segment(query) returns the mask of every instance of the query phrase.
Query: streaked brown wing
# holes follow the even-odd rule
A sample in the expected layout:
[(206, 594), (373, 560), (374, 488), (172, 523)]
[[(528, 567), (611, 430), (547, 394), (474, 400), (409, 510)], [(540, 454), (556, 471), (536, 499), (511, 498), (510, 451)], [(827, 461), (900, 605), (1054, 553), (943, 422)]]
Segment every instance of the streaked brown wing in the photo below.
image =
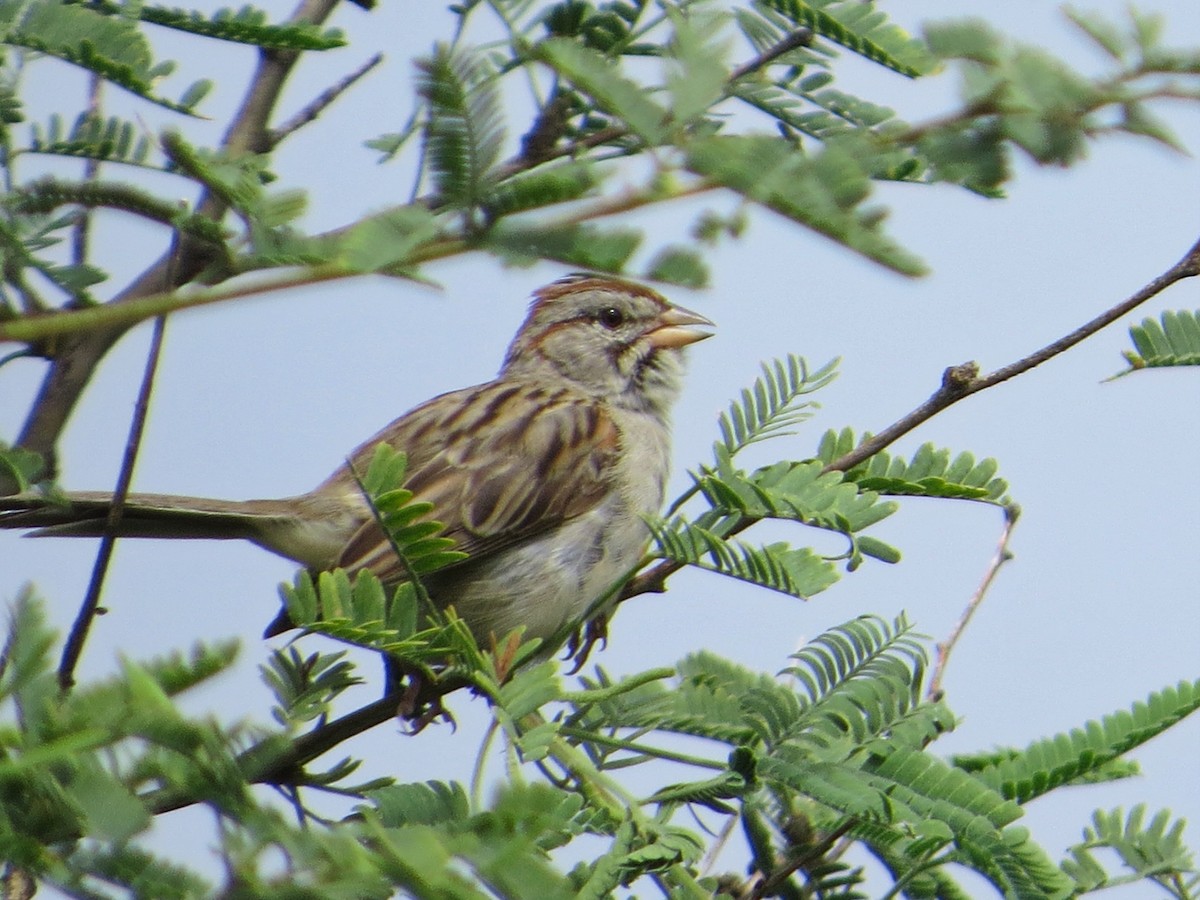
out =
[[(444, 535), (456, 540), (456, 548), (475, 558), (491, 554), (513, 543), (552, 528), (592, 509), (604, 497), (618, 447), (618, 432), (609, 415), (592, 399), (569, 390), (507, 383), (492, 383), (440, 396), (398, 420), (356, 451), (351, 463), (362, 469), (380, 440), (408, 453), (409, 469), (405, 484), (417, 498), (434, 504), (430, 517), (445, 524)], [(376, 524), (369, 521), (348, 543), (338, 565), (351, 570), (368, 568), (386, 582), (402, 580), (405, 572)], [(330, 482), (350, 478), (342, 473)]]

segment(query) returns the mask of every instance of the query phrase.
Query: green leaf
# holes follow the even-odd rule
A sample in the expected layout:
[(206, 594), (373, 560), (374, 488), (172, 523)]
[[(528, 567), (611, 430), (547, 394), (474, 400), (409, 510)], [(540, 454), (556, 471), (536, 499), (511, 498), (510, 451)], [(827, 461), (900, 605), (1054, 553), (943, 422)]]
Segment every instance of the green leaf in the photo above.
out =
[(8, 611), (8, 629), (4, 652), (6, 663), (0, 671), (0, 698), (7, 698), (44, 679), (51, 674), (50, 650), (55, 640), (55, 634), (46, 621), (44, 604), (31, 585), (26, 584), (20, 591)]
[(763, 0), (763, 5), (781, 13), (795, 24), (807, 26), (820, 36), (833, 41), (872, 61), (911, 77), (916, 77), (936, 70), (936, 61), (923, 44), (892, 23), (874, 5), (846, 0)]
[(413, 205), (404, 207), (364, 219), (355, 224), (339, 242), (337, 261), (351, 271), (359, 272), (398, 271), (414, 263), (414, 255), (437, 235), (436, 219), (425, 207)]
[[(1107, 812), (1098, 809), (1093, 815), (1093, 825), (1084, 829), (1084, 840), (1068, 849), (1069, 858), (1062, 860), (1061, 869), (1074, 880), (1080, 892), (1090, 892), (1144, 878), (1157, 886), (1172, 882), (1180, 884), (1184, 875), (1194, 875), (1196, 867), (1193, 856), (1183, 839), (1185, 824), (1184, 820), (1172, 820), (1170, 811), (1160, 810), (1146, 823), (1146, 806), (1140, 803), (1126, 815), (1120, 808)], [(1109, 850), (1114, 852), (1121, 863), (1133, 875), (1109, 875), (1097, 856), (1095, 850)]]
[(1100, 770), (1116, 759), (1161, 733), (1200, 708), (1200, 680), (1182, 683), (1154, 693), (1128, 710), (1119, 711), (1071, 730), (1034, 742), (1022, 750), (1004, 750), (980, 755), (955, 757), (952, 762), (1011, 799), (1025, 803), (1062, 785), (1074, 782), (1091, 772)]
[[(920, 446), (908, 462), (881, 450), (859, 465), (844, 473), (845, 480), (857, 485), (860, 490), (895, 496), (920, 496), (972, 500), (1011, 507), (1007, 481), (997, 477), (998, 463), (992, 457), (977, 461), (971, 452), (962, 452), (955, 455), (948, 449), (926, 443)], [(850, 451), (860, 442), (868, 440), (871, 435), (865, 434), (856, 442), (854, 431), (847, 428), (840, 432), (828, 431), (821, 439), (816, 456), (821, 463), (828, 465)]]
[(121, 4), (104, 0), (88, 0), (88, 6), (111, 16), (128, 15), (132, 8), (140, 20), (155, 25), (209, 38), (252, 45), (266, 49), (295, 51), (335, 49), (346, 45), (346, 41), (339, 29), (323, 29), (309, 22), (293, 21), (280, 24), (268, 24), (264, 11), (247, 5), (236, 11), (230, 8), (221, 8), (209, 16), (193, 10), (189, 11), (148, 4)]
[(1124, 36), (1116, 26), (1096, 13), (1068, 7), (1063, 10), (1067, 18), (1102, 51), (1116, 62), (1122, 62), (1126, 56), (1126, 43)]
[(470, 209), (484, 202), (490, 190), (492, 170), (498, 160), (503, 136), (502, 111), (494, 73), (481, 57), (462, 49), (453, 50), (440, 44), (432, 57), (419, 62), (418, 92), (426, 102), (428, 112), (424, 132), (426, 158), (433, 174), (439, 202), (452, 207)]
[(29, 147), (16, 152), (67, 156), (119, 163), (130, 166), (160, 170), (165, 169), (161, 160), (151, 164), (148, 160), (152, 145), (140, 124), (116, 117), (103, 117), (89, 113), (82, 113), (76, 119), (69, 131), (64, 132), (61, 118), (56, 114), (51, 116), (45, 124), (33, 123)]
[(864, 529), (891, 515), (899, 507), (892, 501), (881, 502), (878, 495), (844, 479), (843, 473), (826, 471), (820, 461), (794, 463), (783, 461), (760, 469), (748, 476), (726, 469), (702, 477), (697, 484), (716, 511), (755, 518), (784, 518), (849, 535)]
[(127, 788), (114, 778), (93, 766), (86, 766), (78, 773), (69, 786), (69, 796), (82, 812), (86, 836), (98, 839), (121, 843), (147, 828), (152, 820), (146, 808)]
[(514, 226), (502, 223), (487, 232), (480, 240), (481, 245), (504, 256), (513, 264), (526, 265), (541, 259), (555, 260), (595, 271), (620, 273), (641, 242), (642, 236), (640, 231), (624, 228), (601, 228), (589, 225), (551, 226)]
[(431, 780), (421, 783), (399, 784), (390, 785), (368, 792), (367, 796), (384, 826), (392, 828), (415, 824), (428, 825), (461, 822), (469, 815), (469, 803), (465, 789), (456, 782), (444, 782)]
[(509, 178), (493, 186), (483, 202), (487, 215), (492, 219), (579, 199), (592, 191), (602, 180), (597, 166), (590, 162), (570, 160), (538, 167), (532, 171)]
[(1137, 353), (1125, 353), (1131, 368), (1117, 374), (1124, 375), (1137, 370), (1150, 367), (1200, 366), (1200, 310), (1192, 311), (1164, 311), (1158, 321), (1150, 318), (1144, 319), (1141, 324), (1130, 327), (1130, 335)]
[(644, 277), (649, 280), (654, 280), (694, 288), (706, 287), (709, 282), (708, 267), (702, 255), (690, 247), (668, 246), (659, 251), (646, 267)]
[[(182, 101), (173, 101), (154, 93), (153, 86), (171, 67), (153, 66), (149, 44), (135, 22), (122, 16), (105, 15), (89, 6), (52, 0), (3, 0), (0, 4), (0, 33), (4, 44), (43, 53), (84, 69), (148, 101), (182, 113), (192, 114), (192, 108)], [(194, 87), (185, 92), (185, 97), (197, 96)]]
[(671, 100), (670, 109), (673, 120), (678, 123), (687, 123), (704, 115), (724, 94), (729, 75), (727, 60), (729, 49), (729, 39), (723, 36), (726, 15), (698, 9), (687, 16), (680, 14), (672, 15), (673, 33), (668, 49), (666, 87)]
[(111, 845), (96, 847), (83, 844), (75, 849), (68, 860), (74, 873), (69, 885), (80, 895), (94, 894), (92, 887), (98, 877), (115, 886), (127, 888), (128, 896), (160, 900), (193, 900), (197, 897), (212, 896), (216, 888), (190, 870), (149, 853), (134, 845)]
[(861, 208), (870, 191), (870, 175), (881, 163), (881, 151), (868, 141), (842, 139), (811, 156), (798, 155), (789, 141), (765, 136), (717, 136), (695, 139), (687, 148), (687, 165), (690, 170), (759, 203), (792, 220), (834, 240), (880, 264), (906, 275), (922, 275), (925, 266), (882, 233), (880, 211)]
[(613, 60), (603, 54), (565, 38), (552, 38), (537, 45), (535, 55), (583, 93), (593, 98), (603, 111), (617, 117), (649, 145), (656, 145), (664, 139), (669, 118), (668, 112), (650, 99), (642, 86), (620, 74)]
[[(158, 223), (178, 232), (198, 238), (214, 246), (217, 253), (227, 257), (230, 252), (226, 244), (227, 234), (221, 224), (206, 216), (189, 214), (177, 204), (161, 200), (157, 196), (132, 185), (92, 179), (79, 182), (67, 182), (49, 176), (29, 183), (12, 194), (13, 205), (24, 214), (46, 214), (68, 205), (121, 210)], [(77, 294), (93, 284), (105, 280), (105, 274), (89, 265), (48, 267), (44, 272), (65, 289)]]
[[(907, 127), (895, 118), (894, 111), (838, 90), (815, 88), (820, 82), (805, 80), (796, 85), (782, 85), (743, 80), (733, 86), (731, 93), (743, 102), (767, 114), (780, 125), (824, 142), (862, 130), (902, 129)], [(890, 154), (882, 154), (873, 161), (873, 178), (896, 178), (901, 165), (907, 164), (911, 170), (905, 177), (913, 179), (920, 169), (914, 168), (918, 162), (905, 149), (897, 148)]]
[(518, 672), (501, 687), (496, 701), (499, 707), (514, 720), (518, 720), (531, 713), (538, 711), (546, 704), (561, 698), (563, 693), (558, 677), (556, 664), (551, 660), (524, 669)]
[(793, 433), (792, 427), (808, 419), (819, 404), (802, 398), (825, 387), (836, 377), (839, 360), (834, 359), (811, 373), (803, 357), (789, 354), (785, 357), (761, 365), (763, 373), (750, 388), (742, 390), (740, 400), (732, 402), (727, 413), (720, 414), (718, 421), (721, 438), (718, 460), (725, 458), (731, 459), (744, 448), (756, 442)]
[(664, 558), (721, 574), (803, 599), (827, 588), (839, 578), (836, 569), (831, 563), (807, 548), (794, 549), (783, 543), (755, 547), (733, 539), (721, 537), (705, 528), (677, 519), (648, 523), (656, 545), (656, 552)]
[(353, 666), (344, 659), (345, 653), (314, 653), (304, 658), (294, 644), (274, 651), (266, 664), (259, 667), (261, 677), (274, 694), (278, 705), (272, 710), (273, 718), (288, 729), (330, 714), (333, 701), (352, 686), (362, 683), (362, 679), (353, 674)]
[(45, 470), (44, 462), (40, 454), (18, 447), (12, 447), (0, 440), (0, 483), (6, 478), (11, 478), (17, 492), (26, 492), (38, 481)]

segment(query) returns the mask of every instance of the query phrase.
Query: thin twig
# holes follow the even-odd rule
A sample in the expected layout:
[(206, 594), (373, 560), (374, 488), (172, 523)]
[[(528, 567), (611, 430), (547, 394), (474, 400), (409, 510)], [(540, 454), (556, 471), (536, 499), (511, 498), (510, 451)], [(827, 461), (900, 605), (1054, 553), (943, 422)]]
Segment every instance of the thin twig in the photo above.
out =
[(94, 618), (102, 612), (100, 601), (103, 585), (111, 559), (144, 430), (150, 399), (160, 357), (165, 328), (165, 318), (159, 317), (155, 322), (151, 343), (115, 490), (85, 597), (65, 644), (57, 674), (60, 691), (67, 692), (74, 686), (74, 672)]
[(724, 824), (707, 851), (699, 867), (699, 874), (703, 877), (709, 875), (712, 871), (720, 854), (728, 843), (740, 821), (737, 815), (728, 816)]
[[(257, 282), (238, 283), (233, 287), (198, 289), (184, 293), (174, 290), (143, 296), (118, 304), (110, 303), (81, 309), (58, 311), (48, 315), (18, 318), (0, 322), (0, 343), (8, 341), (30, 343), (67, 335), (86, 334), (128, 326), (155, 316), (209, 304), (268, 294), (334, 280), (360, 277), (365, 273), (349, 270), (335, 262), (270, 275)], [(599, 201), (544, 224), (548, 232), (662, 203), (668, 198), (667, 194), (629, 191)], [(405, 264), (434, 261), (463, 251), (468, 245), (462, 239), (442, 238), (425, 244), (408, 259)], [(684, 199), (718, 189), (715, 184), (706, 179), (673, 189), (668, 199)]]
[[(283, 752), (279, 751), (277, 742), (270, 738), (238, 755), (238, 762), (248, 783), (279, 784), (298, 783), (302, 767), (347, 740), (397, 717), (400, 706), (408, 699), (406, 687), (385, 694), (382, 698), (315, 729), (296, 739)], [(182, 808), (197, 802), (196, 797), (169, 791), (155, 791), (141, 796), (146, 808), (154, 815)], [(435, 693), (437, 699), (466, 686), (467, 682), (461, 678), (447, 678), (423, 687)]]
[(765, 877), (757, 884), (749, 895), (754, 900), (763, 900), (768, 897), (774, 896), (795, 873), (802, 870), (806, 873), (815, 864), (823, 859), (825, 855), (850, 829), (855, 823), (854, 819), (847, 818), (842, 824), (793, 858), (788, 858), (772, 873), (762, 873)]
[[(261, 759), (264, 750), (255, 746), (238, 756), (248, 783), (293, 783), (303, 765), (344, 741), (395, 717), (398, 706), (404, 698), (404, 690), (388, 693), (378, 700), (321, 727), (314, 731), (295, 740), (287, 750)], [(155, 815), (183, 808), (197, 802), (194, 796), (168, 791), (156, 791), (142, 797), (142, 801), (150, 812)]]
[(846, 471), (861, 463), (925, 421), (960, 400), (1028, 371), (1060, 354), (1103, 329), (1178, 281), (1200, 274), (1200, 240), (1198, 240), (1178, 263), (1123, 301), (1062, 337), (1026, 356), (983, 377), (969, 377), (972, 363), (950, 369), (945, 374), (942, 387), (923, 405), (831, 464), (828, 469)]
[(269, 131), (267, 139), (270, 146), (275, 147), (294, 132), (314, 121), (346, 91), (383, 61), (383, 53), (376, 53), (364, 64), (318, 95), (291, 118), (281, 125)]
[[(560, 147), (547, 146), (544, 134), (533, 153), (523, 146), (521, 154), (498, 168), (495, 177), (499, 180), (524, 172), (548, 161), (577, 154), (630, 136), (632, 132), (624, 126), (609, 126), (579, 138)], [(733, 70), (726, 82), (731, 86), (738, 80), (770, 64), (789, 51), (811, 44), (814, 36), (812, 31), (802, 27), (788, 34), (785, 38), (762, 53)], [(530, 135), (537, 134), (539, 129), (536, 123)], [(543, 110), (541, 117), (548, 111)]]
[(800, 27), (790, 33), (777, 43), (769, 48), (757, 57), (738, 67), (730, 75), (728, 81), (732, 83), (774, 62), (781, 56), (793, 50), (810, 46), (814, 39), (814, 32), (806, 27)]
[(289, 270), (271, 280), (239, 284), (235, 288), (199, 289), (185, 293), (169, 288), (161, 292), (152, 292), (120, 304), (109, 303), (82, 309), (58, 312), (45, 316), (20, 318), (0, 323), (0, 342), (9, 341), (17, 342), (38, 341), (64, 336), (69, 339), (105, 331), (124, 330), (140, 322), (162, 315), (213, 303), (288, 290), (331, 280), (358, 277), (360, 273), (350, 272), (336, 265), (305, 269), (299, 273)]
[(1017, 505), (1004, 506), (1005, 522), (994, 556), (988, 565), (980, 584), (970, 598), (961, 616), (952, 629), (946, 640), (936, 645), (936, 659), (927, 692), (927, 699), (931, 702), (938, 702), (943, 696), (942, 682), (951, 655), (976, 612), (983, 602), (1001, 567), (1013, 558), (1009, 545), (1020, 511)]

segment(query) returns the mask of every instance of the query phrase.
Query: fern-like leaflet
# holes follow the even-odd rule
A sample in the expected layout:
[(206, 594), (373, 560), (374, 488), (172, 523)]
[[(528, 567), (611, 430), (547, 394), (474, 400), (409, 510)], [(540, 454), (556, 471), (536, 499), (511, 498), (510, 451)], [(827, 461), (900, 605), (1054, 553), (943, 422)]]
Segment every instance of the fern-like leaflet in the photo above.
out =
[[(1195, 896), (1192, 892), (1200, 881), (1195, 875), (1196, 867), (1191, 853), (1183, 840), (1185, 821), (1172, 819), (1168, 811), (1160, 810), (1146, 823), (1146, 807), (1140, 803), (1126, 814), (1120, 808), (1108, 812), (1097, 810), (1093, 815), (1092, 825), (1084, 829), (1084, 840), (1068, 849), (1069, 857), (1061, 862), (1062, 870), (1074, 879), (1080, 891), (1092, 891), (1144, 879), (1155, 881), (1172, 896), (1183, 898)], [(1122, 875), (1110, 875), (1093, 851), (1112, 850), (1129, 873)], [(1191, 890), (1176, 890), (1183, 887), (1185, 874), (1192, 874)]]
[(837, 580), (836, 570), (832, 564), (807, 548), (794, 549), (783, 543), (755, 547), (676, 517), (668, 521), (647, 520), (659, 556), (663, 558), (711, 571), (804, 599), (828, 587)]
[(953, 758), (954, 764), (965, 769), (1009, 798), (1025, 803), (1061, 785), (1075, 782), (1095, 772), (1102, 771), (1119, 757), (1156, 736), (1200, 708), (1200, 680), (1184, 682), (1149, 695), (1146, 700), (1075, 729), (1036, 741), (1022, 750), (1010, 750)]
[(402, 486), (407, 472), (407, 455), (381, 443), (374, 453), (365, 473), (358, 474), (359, 482), (380, 525), (409, 578), (389, 592), (372, 572), (363, 568), (351, 576), (344, 568), (318, 573), (315, 579), (308, 571), (300, 571), (291, 585), (281, 585), (281, 593), (290, 618), (297, 625), (347, 642), (376, 649), (417, 663), (442, 660), (467, 632), (461, 622), (448, 614), (444, 625), (425, 626), (435, 611), (420, 581), (422, 576), (465, 559), (467, 555), (453, 549), (453, 540), (439, 535), (444, 525), (428, 518), (433, 504), (413, 501), (413, 493)]
[[(1011, 507), (1007, 482), (997, 477), (998, 463), (992, 457), (977, 461), (973, 454), (966, 452), (957, 453), (927, 443), (920, 446), (911, 459), (906, 461), (885, 451), (880, 451), (861, 464), (844, 473), (845, 479), (856, 484), (861, 489), (894, 496), (921, 496), (973, 500)], [(827, 466), (853, 449), (858, 442), (852, 429), (846, 428), (839, 432), (829, 430), (822, 437), (815, 457)], [(866, 440), (871, 436), (865, 433), (860, 440)]]
[(762, 375), (748, 388), (743, 389), (739, 400), (732, 402), (727, 412), (721, 414), (717, 420), (722, 440), (713, 448), (719, 462), (726, 461), (753, 443), (793, 433), (790, 428), (810, 418), (818, 403), (803, 398), (827, 386), (836, 377), (839, 360), (834, 359), (814, 371), (810, 371), (807, 362), (793, 353), (762, 365)]
[(500, 102), (493, 73), (483, 59), (464, 50), (439, 46), (432, 57), (419, 63), (418, 91), (426, 103), (427, 115), (424, 132), (426, 158), (432, 172), (440, 203), (469, 211), (484, 203), (489, 193), (492, 170), (499, 157), (503, 135), (503, 125)]
[(1124, 356), (1131, 367), (1118, 375), (1125, 375), (1143, 368), (1156, 367), (1193, 366), (1200, 365), (1200, 311), (1179, 310), (1163, 312), (1159, 321), (1146, 317), (1140, 325), (1134, 325), (1128, 330), (1137, 352), (1125, 351)]

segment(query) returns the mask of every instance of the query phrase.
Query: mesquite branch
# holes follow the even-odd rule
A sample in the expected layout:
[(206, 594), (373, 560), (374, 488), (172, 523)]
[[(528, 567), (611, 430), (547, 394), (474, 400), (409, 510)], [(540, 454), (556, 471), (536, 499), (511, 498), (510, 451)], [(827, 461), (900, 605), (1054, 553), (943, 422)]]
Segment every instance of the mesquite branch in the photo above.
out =
[[(120, 323), (65, 336), (54, 349), (48, 373), (18, 439), (17, 445), (43, 455), (49, 475), (55, 473), (55, 446), (69, 418), (101, 359), (133, 323)], [(261, 50), (259, 64), (242, 103), (225, 134), (220, 147), (231, 154), (269, 149), (273, 138), (268, 124), (286, 81), (300, 55), (294, 52)], [(183, 239), (176, 251), (174, 245), (114, 297), (110, 304), (121, 304), (173, 290), (192, 281), (205, 267), (213, 249), (197, 239)], [(302, 0), (289, 21), (296, 23), (322, 24), (336, 8), (338, 0)], [(218, 221), (226, 210), (225, 202), (208, 192), (197, 203), (197, 212)]]
[[(966, 398), (1026, 372), (1062, 353), (1108, 326), (1177, 282), (1200, 274), (1200, 239), (1179, 261), (1124, 300), (1060, 338), (1029, 354), (984, 376), (979, 376), (977, 364), (971, 361), (945, 369), (941, 385), (929, 398), (910, 412), (825, 467), (825, 471), (847, 471), (864, 462), (948, 407)], [(620, 595), (621, 601), (643, 593), (659, 593), (665, 590), (666, 579), (683, 565), (671, 560), (663, 560), (630, 581)], [(729, 531), (732, 536), (753, 524), (755, 520), (745, 519)]]

